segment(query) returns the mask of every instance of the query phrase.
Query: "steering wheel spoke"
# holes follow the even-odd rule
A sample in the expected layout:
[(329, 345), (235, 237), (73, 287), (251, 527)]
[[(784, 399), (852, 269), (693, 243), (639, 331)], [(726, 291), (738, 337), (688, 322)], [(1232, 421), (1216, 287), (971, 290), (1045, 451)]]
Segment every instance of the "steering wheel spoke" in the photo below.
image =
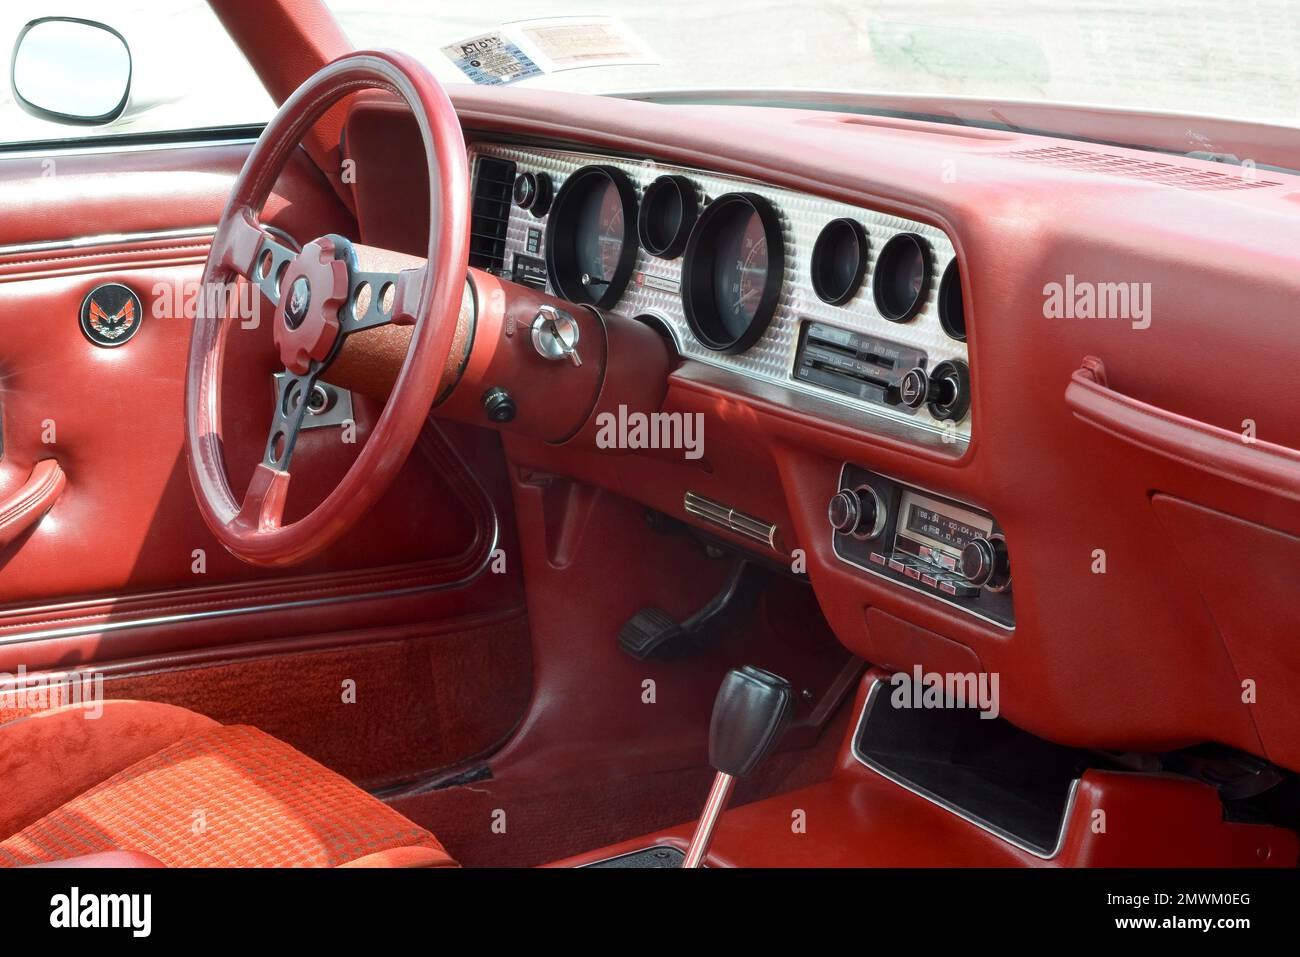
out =
[(288, 371), (277, 379), (278, 385), (274, 413), (265, 448), (262, 464), (274, 470), (288, 472), (289, 464), (309, 406), (309, 398), (316, 384), (317, 371), (313, 370), (302, 376)]
[(275, 238), (256, 222), (256, 218), (250, 210), (244, 209), (231, 216), (221, 263), (257, 285), (275, 307), (279, 305), (281, 293), (281, 282), (285, 270), (297, 252)]
[(368, 272), (355, 270), (351, 273), (348, 302), (340, 312), (342, 332), (346, 335), (389, 324), (410, 325), (414, 323), (419, 292), (424, 279), (425, 266), (393, 272)]

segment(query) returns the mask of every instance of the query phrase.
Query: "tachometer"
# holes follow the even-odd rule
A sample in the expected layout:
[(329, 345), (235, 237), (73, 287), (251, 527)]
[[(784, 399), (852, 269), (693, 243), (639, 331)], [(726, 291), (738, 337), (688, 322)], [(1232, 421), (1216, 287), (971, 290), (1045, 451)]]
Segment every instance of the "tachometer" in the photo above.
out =
[(571, 301), (607, 308), (618, 302), (631, 276), (636, 254), (637, 204), (635, 187), (625, 173), (611, 166), (586, 166), (567, 178), (556, 195), (549, 214), (546, 233), (546, 261), (551, 282), (558, 294)]
[(773, 206), (762, 197), (751, 193), (733, 193), (720, 196), (708, 206), (691, 233), (685, 254), (682, 284), (683, 307), (692, 332), (707, 348), (726, 353), (738, 353), (750, 347), (763, 335), (775, 311), (784, 278), (784, 242), (779, 218)]

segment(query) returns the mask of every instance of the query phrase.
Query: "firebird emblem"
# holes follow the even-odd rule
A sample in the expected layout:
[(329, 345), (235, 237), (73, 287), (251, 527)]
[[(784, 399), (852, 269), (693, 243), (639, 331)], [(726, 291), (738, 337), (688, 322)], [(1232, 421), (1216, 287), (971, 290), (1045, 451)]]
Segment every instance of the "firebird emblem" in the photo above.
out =
[(89, 321), (92, 328), (102, 336), (108, 339), (117, 339), (129, 332), (135, 323), (134, 301), (129, 301), (116, 313), (111, 318), (107, 315), (97, 302), (92, 299), (90, 303), (90, 317)]
[(80, 322), (83, 333), (95, 345), (109, 348), (123, 345), (137, 333), (140, 328), (143, 310), (139, 297), (127, 286), (117, 283), (108, 283), (96, 287), (84, 298), (81, 309)]

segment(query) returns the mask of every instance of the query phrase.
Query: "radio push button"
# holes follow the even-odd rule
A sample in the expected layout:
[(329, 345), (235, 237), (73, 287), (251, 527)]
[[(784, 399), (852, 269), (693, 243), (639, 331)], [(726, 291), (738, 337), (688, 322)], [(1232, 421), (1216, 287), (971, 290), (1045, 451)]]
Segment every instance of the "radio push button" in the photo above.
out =
[(960, 578), (953, 576), (941, 576), (938, 582), (938, 590), (943, 594), (955, 597), (972, 597), (978, 595), (979, 588)]

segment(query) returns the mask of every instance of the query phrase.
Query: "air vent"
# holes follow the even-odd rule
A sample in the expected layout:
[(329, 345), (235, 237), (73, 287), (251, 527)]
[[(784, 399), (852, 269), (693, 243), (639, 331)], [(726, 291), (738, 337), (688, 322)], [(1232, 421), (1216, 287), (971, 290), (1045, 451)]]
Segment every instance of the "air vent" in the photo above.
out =
[(1051, 147), (1039, 149), (1011, 151), (1008, 156), (1019, 161), (1049, 165), (1113, 176), (1138, 179), (1187, 190), (1200, 191), (1244, 190), (1281, 186), (1280, 182), (1245, 174), (1249, 171), (1245, 167), (1234, 173), (1190, 168), (1167, 162), (1140, 159), (1112, 153), (1087, 151), (1063, 147)]
[(471, 223), (471, 239), (469, 265), (500, 275), (504, 265), (506, 239), (516, 163), (489, 157), (481, 157), (477, 163)]

